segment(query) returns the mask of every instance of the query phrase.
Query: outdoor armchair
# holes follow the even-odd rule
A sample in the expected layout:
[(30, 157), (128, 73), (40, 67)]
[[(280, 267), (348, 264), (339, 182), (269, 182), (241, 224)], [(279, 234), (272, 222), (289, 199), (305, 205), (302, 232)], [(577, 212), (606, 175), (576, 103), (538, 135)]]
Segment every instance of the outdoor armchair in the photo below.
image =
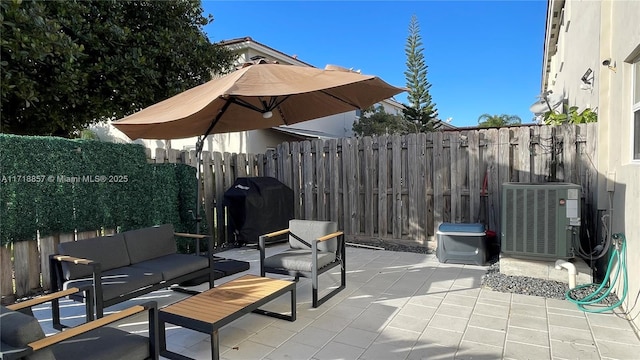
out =
[[(24, 302), (6, 306), (0, 306), (0, 359), (133, 359), (159, 359), (158, 327), (157, 318), (158, 312), (156, 302), (152, 301), (130, 307), (126, 309), (63, 331), (49, 336), (45, 335), (38, 321), (32, 314), (31, 307), (40, 304), (69, 295), (67, 292), (79, 289), (69, 289), (63, 292), (55, 293)], [(148, 337), (127, 332), (108, 325), (114, 322), (144, 312), (148, 312), (149, 328), (149, 333)]]
[[(312, 307), (317, 307), (346, 287), (345, 250), (345, 243), (343, 231), (337, 231), (337, 222), (304, 220), (290, 220), (289, 228), (263, 235), (259, 237), (260, 262), (260, 275), (265, 277), (265, 273), (273, 273), (293, 276), (297, 281), (300, 276), (310, 278), (312, 283)], [(340, 285), (321, 298), (318, 298), (319, 285), (318, 276), (336, 267), (340, 267), (341, 276)], [(289, 250), (265, 258), (265, 247), (268, 239), (289, 234)]]

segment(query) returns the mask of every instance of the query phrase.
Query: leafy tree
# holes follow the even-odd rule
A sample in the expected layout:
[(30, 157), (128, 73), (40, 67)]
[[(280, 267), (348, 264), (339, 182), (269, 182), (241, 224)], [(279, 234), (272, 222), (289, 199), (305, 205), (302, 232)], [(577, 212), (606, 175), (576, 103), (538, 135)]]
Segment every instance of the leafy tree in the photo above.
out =
[(491, 115), (486, 113), (481, 115), (478, 119), (479, 127), (500, 127), (518, 124), (521, 124), (521, 118), (516, 115), (509, 115), (505, 114), (497, 115)]
[(234, 57), (226, 49), (210, 43), (202, 28), (212, 20), (211, 16), (203, 17), (200, 0), (151, 1), (81, 0), (58, 1), (2, 0), (0, 4), (1, 58), (1, 132), (21, 134), (71, 136), (92, 123), (102, 120), (122, 117), (208, 80), (213, 72), (223, 72), (230, 67)]
[(407, 123), (401, 115), (397, 115), (386, 113), (384, 109), (380, 104), (376, 107), (373, 106), (363, 111), (363, 113), (359, 120), (355, 121), (352, 128), (354, 132), (357, 136), (370, 136), (388, 134), (403, 134), (407, 132)]
[(409, 29), (409, 33), (405, 47), (405, 53), (407, 57), (406, 65), (407, 69), (404, 73), (408, 90), (408, 94), (407, 99), (409, 103), (403, 111), (406, 120), (413, 124), (417, 124), (419, 131), (423, 132), (428, 131), (432, 131), (441, 125), (438, 119), (438, 112), (429, 92), (431, 85), (427, 80), (427, 76), (428, 68), (425, 62), (419, 25), (417, 17), (413, 15), (410, 22)]
[(586, 123), (593, 122), (597, 122), (597, 113), (590, 108), (586, 108), (582, 111), (578, 113), (578, 107), (574, 106), (569, 107), (566, 105), (564, 105), (565, 112), (561, 113), (553, 111), (547, 111), (544, 115), (543, 119), (545, 124), (550, 125), (559, 125), (567, 123), (576, 124)]

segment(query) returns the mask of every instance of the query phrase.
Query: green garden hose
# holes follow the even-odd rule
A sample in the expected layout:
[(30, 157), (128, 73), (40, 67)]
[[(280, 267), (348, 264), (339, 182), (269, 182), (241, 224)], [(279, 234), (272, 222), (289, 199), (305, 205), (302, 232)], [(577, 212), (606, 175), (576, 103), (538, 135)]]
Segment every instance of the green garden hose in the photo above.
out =
[[(604, 280), (597, 289), (587, 296), (581, 299), (574, 299), (571, 294), (574, 291), (584, 288), (597, 286), (599, 284), (589, 284), (581, 285), (569, 290), (564, 294), (567, 300), (577, 304), (578, 308), (585, 312), (598, 313), (612, 310), (621, 305), (626, 297), (628, 288), (628, 281), (626, 262), (626, 240), (624, 234), (620, 233), (612, 234), (612, 239), (618, 241), (621, 246), (613, 248), (609, 261), (604, 279), (609, 279), (614, 263), (618, 263), (615, 274), (610, 287), (606, 288)], [(587, 305), (594, 305), (601, 302), (609, 295), (616, 284), (621, 271), (623, 276), (623, 288), (622, 295), (616, 303), (612, 305), (604, 307), (600, 306), (593, 308), (586, 308)]]

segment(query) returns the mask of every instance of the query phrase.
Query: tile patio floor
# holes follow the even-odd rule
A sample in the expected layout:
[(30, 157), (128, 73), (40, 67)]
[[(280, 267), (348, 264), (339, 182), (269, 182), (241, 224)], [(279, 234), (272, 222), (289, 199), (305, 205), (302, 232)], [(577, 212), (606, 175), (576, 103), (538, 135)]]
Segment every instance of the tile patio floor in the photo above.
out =
[[(246, 315), (220, 330), (221, 358), (228, 359), (447, 359), (640, 359), (640, 341), (627, 321), (613, 313), (599, 314), (584, 313), (567, 301), (498, 292), (480, 288), (481, 278), (487, 267), (439, 263), (435, 255), (398, 252), (347, 247), (347, 288), (317, 309), (311, 307), (310, 280), (300, 279), (297, 290), (297, 321), (289, 322), (255, 314)], [(208, 335), (184, 329), (167, 324), (167, 340), (169, 349), (197, 359), (210, 359), (210, 344)], [(221, 279), (217, 283), (222, 283), (246, 273), (258, 275), (258, 251), (251, 248), (237, 248), (216, 255), (251, 262), (251, 268), (246, 272)], [(157, 300), (161, 307), (187, 296), (167, 289), (107, 309), (107, 313), (128, 307), (138, 301)], [(80, 321), (84, 306), (64, 300), (62, 314), (67, 324)], [(47, 332), (51, 334), (50, 311), (43, 307), (34, 310)], [(285, 295), (264, 308), (284, 312), (289, 306), (289, 296)], [(339, 273), (334, 272), (320, 276), (321, 287), (339, 284)], [(132, 332), (145, 333), (144, 327), (135, 320), (117, 325)], [(269, 247), (267, 255), (283, 250), (282, 244)], [(195, 289), (207, 288), (203, 284)]]

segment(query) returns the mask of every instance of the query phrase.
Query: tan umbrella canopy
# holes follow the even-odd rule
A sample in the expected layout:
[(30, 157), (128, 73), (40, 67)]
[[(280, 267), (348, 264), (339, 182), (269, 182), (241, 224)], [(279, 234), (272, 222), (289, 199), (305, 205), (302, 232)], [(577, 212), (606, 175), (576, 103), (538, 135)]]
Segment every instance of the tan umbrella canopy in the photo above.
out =
[[(132, 139), (142, 138), (151, 139), (178, 139), (198, 136), (196, 151), (199, 163), (204, 140), (208, 134), (223, 133), (266, 128), (291, 124), (368, 107), (406, 90), (392, 86), (375, 76), (362, 75), (339, 67), (328, 67), (324, 70), (310, 67), (262, 63), (255, 64), (248, 64), (229, 74), (183, 92), (117, 121), (112, 124)], [(196, 201), (196, 214), (200, 214), (200, 201)], [(196, 232), (199, 233), (199, 216), (196, 220)], [(198, 165), (197, 172), (199, 178), (200, 169)], [(199, 253), (198, 242), (195, 251)], [(198, 185), (198, 200), (200, 190)]]
[(112, 123), (132, 139), (142, 138), (153, 139), (173, 139), (265, 128), (291, 124), (358, 109), (364, 109), (380, 101), (391, 97), (405, 90), (388, 84), (379, 78), (329, 66), (325, 70), (300, 66), (262, 63), (243, 67), (229, 74), (183, 92)]

